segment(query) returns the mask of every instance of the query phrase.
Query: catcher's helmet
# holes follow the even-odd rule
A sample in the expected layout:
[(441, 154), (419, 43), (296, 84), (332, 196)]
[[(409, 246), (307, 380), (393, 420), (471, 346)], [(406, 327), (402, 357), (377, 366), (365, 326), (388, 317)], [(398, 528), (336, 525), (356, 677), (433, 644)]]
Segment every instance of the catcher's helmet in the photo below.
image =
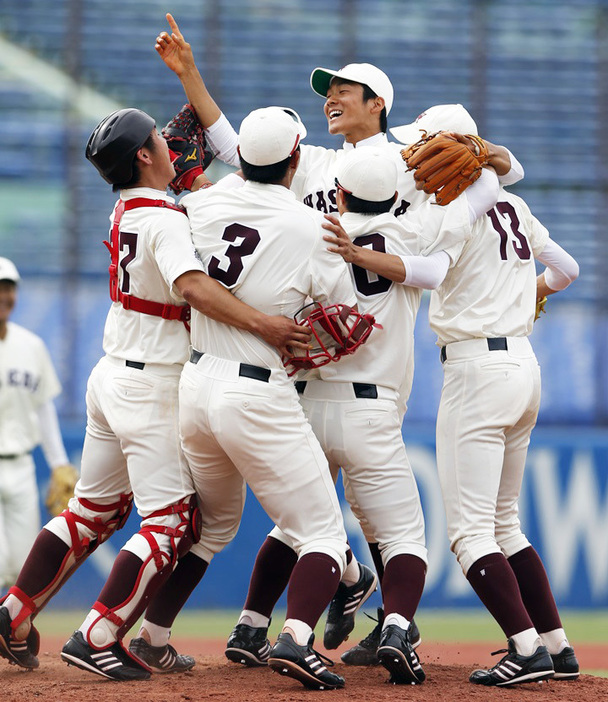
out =
[(132, 178), (134, 160), (137, 152), (147, 140), (155, 125), (154, 119), (144, 112), (134, 108), (125, 108), (112, 113), (99, 123), (90, 136), (86, 148), (86, 158), (94, 165), (106, 182), (115, 185), (129, 182)]

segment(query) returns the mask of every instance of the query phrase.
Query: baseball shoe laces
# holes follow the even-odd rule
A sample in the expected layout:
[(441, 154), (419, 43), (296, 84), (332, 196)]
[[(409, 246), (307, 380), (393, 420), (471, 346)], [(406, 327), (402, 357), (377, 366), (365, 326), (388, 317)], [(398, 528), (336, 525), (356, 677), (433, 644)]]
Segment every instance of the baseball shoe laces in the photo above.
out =
[(225, 654), (228, 659), (233, 662), (242, 664), (249, 667), (262, 666), (267, 665), (271, 647), (270, 643), (267, 637), (268, 627), (254, 627), (244, 624), (237, 624), (232, 631), (228, 639)]
[(518, 654), (512, 639), (508, 639), (508, 648), (495, 651), (491, 655), (507, 654), (495, 666), (487, 670), (479, 669), (472, 672), (469, 678), (470, 683), (487, 686), (507, 686), (527, 682), (538, 682), (555, 677), (552, 659), (545, 646), (539, 645), (531, 656), (526, 656)]
[(308, 689), (321, 690), (330, 690), (344, 687), (345, 682), (342, 677), (329, 671), (326, 666), (333, 667), (333, 661), (313, 649), (314, 634), (311, 635), (306, 645), (298, 645), (289, 633), (281, 633), (271, 651), (268, 663), (270, 668), (282, 675), (294, 678), (300, 682)]
[(120, 641), (116, 641), (110, 646), (100, 649), (94, 648), (88, 644), (81, 631), (75, 631), (62, 650), (61, 657), (68, 665), (73, 665), (86, 671), (108, 678), (121, 681), (150, 679), (150, 670), (144, 663), (136, 658), (126, 650)]
[(158, 647), (153, 646), (141, 637), (130, 640), (129, 651), (149, 667), (154, 673), (171, 673), (188, 671), (194, 667), (195, 663), (195, 659), (191, 656), (177, 653), (176, 649), (172, 645), (168, 644)]
[(13, 638), (10, 615), (7, 608), (3, 606), (0, 609), (0, 655), (8, 660), (10, 664), (16, 665), (31, 670), (39, 667), (39, 661), (37, 657), (40, 646), (40, 638), (39, 633), (32, 623), (27, 637), (22, 641), (18, 641)]
[(358, 582), (351, 586), (340, 583), (334, 596), (330, 603), (324, 633), (323, 643), (326, 649), (331, 650), (337, 648), (342, 642), (346, 640), (354, 628), (355, 624), (355, 615), (359, 609), (375, 590), (377, 585), (377, 576), (369, 567), (360, 563), (360, 576)]

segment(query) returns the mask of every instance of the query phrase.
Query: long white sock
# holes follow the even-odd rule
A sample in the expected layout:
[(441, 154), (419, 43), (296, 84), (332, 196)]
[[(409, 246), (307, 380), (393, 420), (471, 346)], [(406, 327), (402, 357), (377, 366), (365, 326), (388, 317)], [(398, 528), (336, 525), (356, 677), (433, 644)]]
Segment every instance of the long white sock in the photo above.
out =
[(270, 622), (270, 618), (251, 610), (243, 610), (238, 620), (237, 624), (244, 624), (256, 628), (267, 628)]
[(167, 645), (169, 641), (171, 633), (171, 629), (167, 627), (163, 627), (150, 622), (144, 618), (138, 634), (139, 637), (142, 637), (142, 633), (145, 630), (149, 637), (143, 637), (147, 640), (149, 638), (149, 643), (154, 647), (163, 647)]
[(286, 619), (282, 632), (285, 633), (286, 629), (290, 629), (293, 634), (293, 638), (297, 644), (303, 646), (307, 644), (313, 631), (310, 626), (301, 620), (293, 619)]
[(349, 587), (357, 583), (361, 575), (361, 572), (357, 560), (353, 557), (351, 561), (347, 566), (341, 578), (341, 582), (348, 587)]
[(555, 655), (561, 652), (562, 650), (570, 645), (563, 628), (561, 628), (540, 634), (542, 642), (547, 648), (549, 653)]
[(514, 644), (517, 653), (524, 656), (528, 656), (532, 655), (541, 643), (541, 639), (535, 628), (531, 628), (520, 632), (510, 637)]

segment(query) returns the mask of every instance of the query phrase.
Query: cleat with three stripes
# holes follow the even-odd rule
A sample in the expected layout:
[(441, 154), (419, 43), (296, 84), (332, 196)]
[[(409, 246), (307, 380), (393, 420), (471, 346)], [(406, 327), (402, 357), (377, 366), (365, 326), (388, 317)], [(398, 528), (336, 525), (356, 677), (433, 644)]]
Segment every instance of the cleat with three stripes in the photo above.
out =
[(491, 653), (494, 655), (506, 653), (496, 666), (487, 670), (480, 669), (472, 672), (469, 679), (471, 683), (487, 686), (506, 686), (528, 682), (540, 682), (554, 677), (553, 661), (545, 646), (539, 645), (531, 656), (524, 656), (517, 653), (513, 641), (508, 638), (508, 649), (504, 649)]
[(17, 641), (13, 636), (10, 617), (7, 608), (3, 606), (0, 609), (0, 655), (8, 660), (10, 664), (17, 665), (26, 669), (31, 670), (39, 667), (39, 661), (37, 657), (40, 646), (40, 637), (38, 631), (32, 623), (30, 630), (26, 639), (22, 641)]
[(345, 682), (342, 677), (327, 670), (326, 665), (333, 666), (333, 661), (313, 650), (314, 634), (310, 636), (307, 645), (303, 646), (296, 643), (289, 633), (281, 633), (271, 651), (268, 661), (270, 668), (282, 675), (294, 678), (299, 681), (308, 689), (321, 690), (330, 690), (344, 687)]
[(346, 640), (355, 627), (355, 614), (376, 589), (377, 583), (377, 577), (373, 571), (363, 564), (359, 562), (360, 574), (358, 582), (351, 586), (347, 586), (343, 583), (339, 584), (336, 592), (330, 604), (325, 627), (323, 643), (326, 649), (331, 650), (335, 649)]
[(426, 677), (410, 639), (411, 631), (411, 623), (407, 630), (393, 624), (383, 627), (380, 644), (377, 650), (377, 657), (380, 662), (391, 674), (389, 682), (393, 684), (418, 684), (423, 682)]
[(121, 681), (138, 680), (150, 679), (150, 669), (126, 650), (119, 640), (110, 646), (103, 649), (96, 649), (89, 645), (80, 631), (75, 631), (62, 650), (61, 657), (68, 665), (73, 665), (84, 670), (107, 678)]
[(129, 647), (129, 652), (145, 663), (154, 673), (165, 673), (186, 672), (193, 668), (195, 664), (195, 659), (191, 656), (178, 653), (172, 645), (168, 644), (158, 647), (153, 646), (144, 639), (140, 637), (131, 640)]
[(237, 624), (232, 631), (228, 639), (225, 654), (230, 661), (250, 667), (261, 666), (267, 665), (271, 647), (270, 643), (267, 637), (268, 627), (254, 627), (244, 624)]

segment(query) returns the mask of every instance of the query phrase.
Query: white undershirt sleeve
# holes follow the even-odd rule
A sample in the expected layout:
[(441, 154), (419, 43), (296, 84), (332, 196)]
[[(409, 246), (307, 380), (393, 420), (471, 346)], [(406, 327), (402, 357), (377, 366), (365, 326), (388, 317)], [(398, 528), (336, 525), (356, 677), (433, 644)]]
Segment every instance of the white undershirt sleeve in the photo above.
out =
[(215, 123), (205, 130), (205, 134), (212, 149), (219, 159), (228, 164), (238, 167), (240, 163), (237, 150), (238, 142), (238, 135), (223, 112)]
[(506, 186), (511, 185), (523, 179), (524, 177), (524, 171), (523, 167), (513, 154), (507, 148), (511, 163), (511, 170), (506, 174), (498, 177), (499, 181), (502, 186)]
[(547, 266), (544, 273), (546, 283), (551, 290), (559, 291), (564, 289), (574, 281), (579, 275), (579, 268), (578, 264), (574, 258), (553, 240), (548, 239), (547, 243), (541, 253), (535, 257), (540, 262)]
[(49, 400), (38, 408), (37, 413), (40, 427), (42, 448), (46, 460), (51, 469), (69, 463), (61, 435), (56, 409), (53, 401)]
[(449, 267), (450, 261), (448, 254), (444, 251), (440, 251), (427, 256), (411, 256), (401, 255), (400, 257), (404, 265), (406, 273), (404, 285), (432, 290), (437, 288), (443, 281), (447, 273)]
[(499, 194), (500, 187), (498, 177), (493, 169), (483, 168), (480, 177), (470, 186), (465, 190), (464, 194), (467, 200), (469, 209), (469, 219), (471, 225), (496, 204)]

